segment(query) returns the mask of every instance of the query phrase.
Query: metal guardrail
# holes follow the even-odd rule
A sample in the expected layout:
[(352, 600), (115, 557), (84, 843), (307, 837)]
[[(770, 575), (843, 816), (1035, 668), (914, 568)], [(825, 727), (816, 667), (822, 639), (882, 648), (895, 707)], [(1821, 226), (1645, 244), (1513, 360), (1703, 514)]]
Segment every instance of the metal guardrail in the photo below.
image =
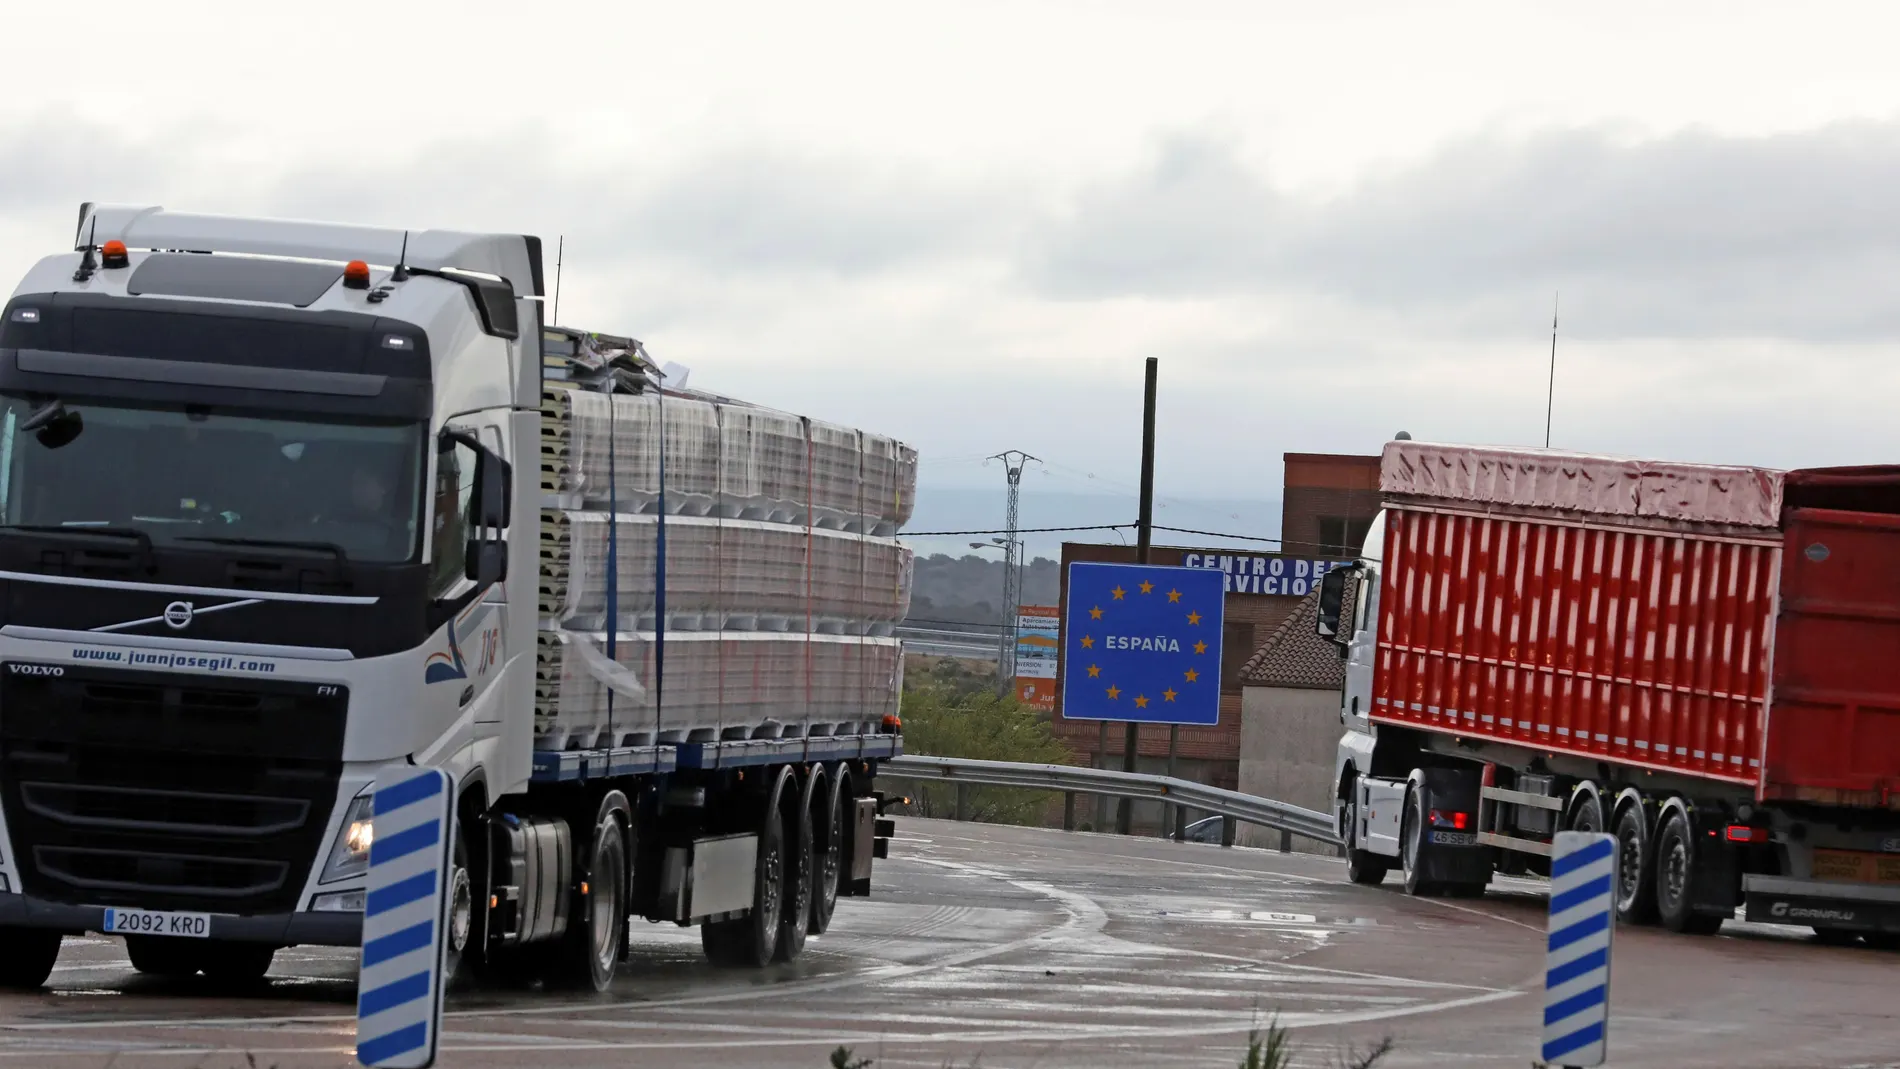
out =
[(1049, 790), (1070, 794), (1085, 794), (1157, 800), (1252, 824), (1266, 826), (1335, 846), (1340, 843), (1332, 816), (1278, 801), (1166, 776), (1054, 764), (1036, 764), (913, 755), (905, 755), (882, 762), (880, 775), (916, 780)]

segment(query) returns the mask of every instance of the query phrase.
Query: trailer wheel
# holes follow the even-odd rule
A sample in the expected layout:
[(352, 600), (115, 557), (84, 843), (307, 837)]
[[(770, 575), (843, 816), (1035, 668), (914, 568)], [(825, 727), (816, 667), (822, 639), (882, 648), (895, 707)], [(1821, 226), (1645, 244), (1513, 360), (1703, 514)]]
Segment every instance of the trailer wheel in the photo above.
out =
[(58, 956), (62, 940), (61, 933), (51, 930), (20, 928), (0, 928), (0, 988), (19, 990), (34, 990), (43, 986), (50, 975)]
[(1349, 787), (1349, 793), (1346, 803), (1346, 833), (1349, 882), (1360, 885), (1375, 886), (1383, 882), (1389, 870), (1389, 865), (1380, 856), (1359, 848), (1357, 844), (1359, 823), (1358, 817), (1357, 788), (1355, 783)]
[(625, 797), (614, 791), (602, 801), (591, 836), (592, 846), (582, 885), (584, 889), (570, 914), (570, 921), (559, 948), (556, 975), (568, 985), (603, 992), (609, 989), (616, 970), (625, 936), (628, 914), (627, 859), (629, 855), (627, 833), (621, 822), (626, 806)]
[(760, 824), (760, 843), (757, 858), (752, 908), (746, 916), (702, 925), (702, 945), (710, 961), (717, 965), (733, 967), (763, 968), (773, 961), (778, 949), (785, 885), (785, 858), (784, 825), (779, 804), (785, 784), (782, 777), (779, 788), (772, 791)]
[(811, 934), (823, 934), (829, 927), (835, 912), (843, 872), (844, 840), (843, 814), (848, 775), (840, 766), (827, 777), (828, 787), (824, 811), (814, 819), (814, 831), (821, 834), (814, 847), (815, 853), (813, 872), (814, 888), (812, 899), (810, 930)]
[(803, 799), (787, 799), (792, 803), (782, 808), (787, 844), (785, 855), (784, 899), (780, 911), (780, 929), (773, 961), (784, 962), (795, 960), (802, 952), (809, 932), (813, 901), (815, 859), (813, 827), (809, 808), (801, 803)]
[(1605, 831), (1605, 823), (1600, 796), (1594, 789), (1581, 791), (1571, 807), (1569, 829), (1578, 832), (1600, 833)]
[(1424, 839), (1423, 818), (1416, 789), (1407, 792), (1402, 821), (1401, 840), (1401, 858), (1404, 874), (1404, 889), (1408, 895), (1424, 896), (1436, 893), (1436, 885), (1422, 877), (1427, 846)]
[(1695, 873), (1695, 853), (1693, 835), (1686, 817), (1680, 810), (1671, 810), (1665, 818), (1657, 840), (1654, 877), (1657, 911), (1661, 924), (1670, 931), (1703, 935), (1713, 934), (1721, 927), (1721, 916), (1696, 912), (1692, 907), (1691, 896)]
[(1625, 806), (1619, 816), (1616, 827), (1618, 866), (1615, 894), (1615, 908), (1618, 919), (1623, 923), (1640, 925), (1653, 924), (1656, 918), (1655, 876), (1655, 861), (1650, 849), (1648, 821), (1640, 801)]

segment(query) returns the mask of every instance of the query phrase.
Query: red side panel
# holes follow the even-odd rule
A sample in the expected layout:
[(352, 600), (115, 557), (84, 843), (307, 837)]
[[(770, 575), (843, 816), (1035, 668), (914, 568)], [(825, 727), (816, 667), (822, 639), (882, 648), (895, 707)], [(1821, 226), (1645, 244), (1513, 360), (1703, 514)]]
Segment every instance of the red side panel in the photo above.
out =
[(1608, 530), (1569, 522), (1388, 507), (1373, 719), (1754, 785), (1758, 782), (1779, 547), (1767, 541), (1640, 529)]
[(1788, 513), (1765, 775), (1762, 788), (1764, 797), (1858, 806), (1900, 807), (1900, 515), (1818, 508), (1792, 508)]

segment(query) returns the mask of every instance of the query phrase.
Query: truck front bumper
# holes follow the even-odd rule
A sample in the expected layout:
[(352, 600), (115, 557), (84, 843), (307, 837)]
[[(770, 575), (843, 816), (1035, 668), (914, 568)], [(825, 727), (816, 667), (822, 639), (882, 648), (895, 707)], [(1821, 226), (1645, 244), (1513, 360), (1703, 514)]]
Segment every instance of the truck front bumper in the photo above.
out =
[(1900, 886), (1749, 875), (1744, 878), (1745, 916), (1749, 922), (1801, 925), (1850, 931), (1900, 933)]
[[(209, 938), (287, 946), (299, 945), (360, 946), (363, 914), (355, 912), (304, 912), (300, 913), (254, 916), (210, 915)], [(102, 931), (104, 923), (103, 908), (54, 903), (20, 894), (0, 894), (0, 927), (55, 929), (70, 933)]]

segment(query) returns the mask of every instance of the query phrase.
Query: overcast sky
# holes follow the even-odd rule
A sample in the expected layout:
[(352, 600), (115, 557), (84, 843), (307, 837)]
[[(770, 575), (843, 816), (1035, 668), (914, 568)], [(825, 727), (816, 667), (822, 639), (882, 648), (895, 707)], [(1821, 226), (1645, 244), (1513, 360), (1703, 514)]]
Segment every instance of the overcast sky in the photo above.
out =
[(1562, 290), (1554, 443), (1595, 450), (1786, 466), (1900, 460), (1900, 71), (1891, 58), (1900, 16), (1889, 4), (1589, 4), (1154, 2), (763, 3), (127, 4), (10, 7), (0, 90), (0, 275), (67, 246), (80, 200), (433, 227), (566, 235), (562, 321), (642, 337), (656, 356), (692, 366), (695, 385), (895, 434), (919, 445), (926, 485), (1001, 485), (975, 458), (1019, 447), (1059, 464), (1050, 488), (1127, 487), (1137, 471), (1142, 358), (1161, 358), (1160, 486), (1171, 495), (1277, 496), (1283, 451), (1371, 451), (1400, 427), (1421, 438), (1541, 444), (1552, 296)]

